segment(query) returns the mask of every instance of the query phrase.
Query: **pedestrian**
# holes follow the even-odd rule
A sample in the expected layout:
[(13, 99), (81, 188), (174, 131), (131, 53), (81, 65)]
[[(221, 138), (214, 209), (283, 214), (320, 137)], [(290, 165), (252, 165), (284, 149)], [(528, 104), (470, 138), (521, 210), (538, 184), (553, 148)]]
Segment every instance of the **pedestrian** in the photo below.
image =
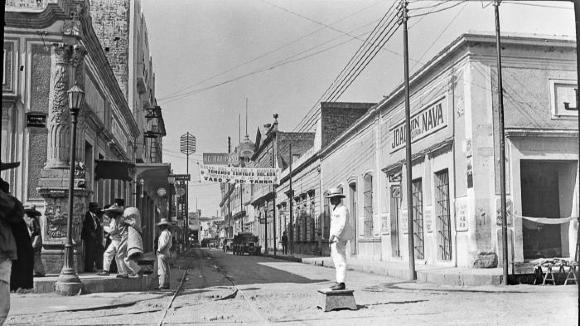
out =
[(35, 205), (28, 205), (24, 207), (25, 216), (24, 218), (27, 225), (28, 231), (31, 239), (31, 243), (33, 251), (33, 277), (45, 277), (45, 272), (41, 257), (42, 241), (42, 237), (41, 232), (40, 223), (38, 219), (42, 214), (36, 209)]
[(345, 290), (346, 270), (346, 243), (353, 238), (353, 232), (349, 222), (349, 211), (342, 203), (342, 199), (344, 196), (341, 188), (331, 188), (326, 196), (329, 199), (332, 206), (332, 213), (331, 217), (329, 241), (330, 245), (331, 253), (336, 272), (336, 284), (329, 289), (333, 290)]
[[(99, 257), (103, 257), (105, 249), (108, 248), (112, 241), (110, 235), (110, 227), (109, 227), (111, 219), (105, 212), (106, 209), (110, 208), (113, 204), (104, 205), (103, 209), (99, 211), (99, 217), (102, 222), (103, 228), (103, 243), (102, 241), (103, 246)], [(117, 267), (116, 262), (113, 258), (109, 267), (109, 273), (117, 273)], [(99, 265), (101, 266), (101, 272), (102, 270), (102, 260)]]
[(103, 270), (96, 275), (105, 276), (111, 275), (109, 270), (111, 262), (114, 257), (117, 267), (117, 277), (122, 278), (128, 278), (126, 267), (124, 260), (126, 251), (120, 250), (121, 243), (123, 236), (123, 232), (126, 232), (126, 228), (122, 224), (122, 215), (124, 211), (124, 207), (119, 205), (119, 200), (108, 208), (103, 210), (106, 215), (110, 218), (109, 229), (109, 236), (111, 241), (103, 255)]
[(34, 253), (28, 227), (23, 217), (16, 222), (12, 224), (12, 231), (15, 241), (16, 241), (17, 253), (18, 258), (12, 262), (10, 287), (11, 291), (18, 291), (30, 289), (34, 287), (33, 277), (34, 271)]
[[(18, 258), (18, 253), (16, 241), (12, 229), (12, 225), (16, 224), (23, 220), (24, 210), (21, 202), (17, 199), (9, 194), (9, 184), (0, 177), (0, 326), (4, 324), (10, 309), (10, 298), (12, 263)], [(11, 169), (19, 166), (19, 162), (9, 163), (4, 163), (0, 162), (0, 171)]]
[(159, 289), (161, 290), (170, 289), (170, 268), (169, 264), (171, 247), (172, 247), (172, 235), (170, 231), (170, 223), (166, 218), (162, 218), (160, 222), (156, 224), (159, 226), (161, 232), (158, 239), (157, 252), (158, 273), (159, 279)]
[(282, 242), (283, 254), (287, 254), (288, 252), (287, 248), (288, 242), (288, 240), (287, 231), (283, 231), (282, 240), (281, 240)]
[(95, 272), (95, 266), (98, 271), (102, 268), (102, 255), (101, 251), (102, 245), (103, 230), (98, 214), (100, 210), (98, 203), (94, 202), (89, 203), (89, 208), (85, 215), (83, 222), (81, 234), (81, 238), (83, 241), (85, 258), (84, 263), (84, 271), (90, 273)]
[(143, 255), (143, 242), (141, 232), (141, 219), (139, 210), (135, 207), (129, 207), (124, 210), (123, 217), (123, 222), (127, 230), (121, 243), (119, 250), (126, 251), (124, 261), (130, 273), (129, 277), (138, 277), (142, 276), (141, 269), (137, 261)]

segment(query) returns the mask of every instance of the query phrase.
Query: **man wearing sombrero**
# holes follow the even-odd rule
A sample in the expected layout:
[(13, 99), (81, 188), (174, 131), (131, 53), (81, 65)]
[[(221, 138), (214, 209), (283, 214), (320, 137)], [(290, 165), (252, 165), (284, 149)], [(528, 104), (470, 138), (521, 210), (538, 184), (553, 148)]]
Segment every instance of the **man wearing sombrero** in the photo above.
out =
[(334, 290), (345, 290), (346, 268), (346, 243), (353, 238), (353, 232), (349, 222), (349, 211), (342, 203), (342, 198), (346, 197), (342, 193), (342, 189), (338, 188), (333, 188), (328, 191), (326, 197), (329, 198), (332, 206), (329, 241), (331, 250), (331, 257), (332, 257), (336, 272), (336, 284), (329, 289)]
[(159, 279), (159, 290), (165, 290), (170, 288), (170, 265), (169, 267), (170, 250), (172, 246), (172, 235), (170, 231), (171, 225), (167, 218), (161, 218), (160, 222), (156, 224), (160, 228), (161, 232), (158, 239), (157, 252), (158, 273)]

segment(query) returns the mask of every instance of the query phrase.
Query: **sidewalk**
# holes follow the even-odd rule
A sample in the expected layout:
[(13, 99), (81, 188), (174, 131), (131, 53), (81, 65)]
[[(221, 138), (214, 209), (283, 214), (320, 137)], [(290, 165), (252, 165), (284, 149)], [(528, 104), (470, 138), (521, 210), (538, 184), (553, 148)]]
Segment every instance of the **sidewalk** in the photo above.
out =
[[(416, 265), (417, 281), (448, 285), (472, 286), (489, 285), (500, 285), (502, 280), (502, 268), (483, 269), (452, 267), (446, 267), (430, 265)], [(409, 268), (407, 261), (395, 262), (390, 262), (370, 260), (366, 260), (354, 257), (348, 257), (347, 262), (348, 270), (384, 275), (401, 279), (408, 279)], [(263, 256), (279, 259), (299, 262), (327, 267), (334, 268), (331, 257), (323, 257), (297, 254), (293, 255), (282, 255), (278, 251), (276, 257), (271, 253)]]
[[(146, 274), (139, 278), (129, 278), (125, 279), (116, 277), (115, 273), (108, 276), (100, 276), (95, 273), (79, 273), (78, 275), (83, 285), (83, 289), (82, 294), (92, 293), (113, 292), (123, 292), (146, 291), (156, 287), (156, 278), (155, 271), (152, 270), (155, 255), (152, 253), (145, 253), (140, 261), (140, 265), (143, 268), (152, 272), (151, 274)], [(50, 274), (44, 277), (34, 277), (34, 288), (33, 293), (51, 293), (55, 291), (55, 285), (58, 278), (58, 274)]]

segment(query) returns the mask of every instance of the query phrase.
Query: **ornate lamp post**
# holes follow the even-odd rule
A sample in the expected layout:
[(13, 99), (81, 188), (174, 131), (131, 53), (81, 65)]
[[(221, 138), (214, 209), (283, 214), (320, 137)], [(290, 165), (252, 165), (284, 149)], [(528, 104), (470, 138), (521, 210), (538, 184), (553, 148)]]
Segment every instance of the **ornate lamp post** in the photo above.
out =
[(68, 203), (69, 205), (67, 223), (67, 238), (65, 246), (64, 259), (64, 264), (56, 283), (56, 292), (62, 295), (77, 295), (82, 288), (82, 284), (73, 265), (74, 258), (73, 253), (72, 233), (73, 215), (74, 189), (74, 180), (76, 155), (76, 140), (77, 118), (83, 103), (85, 94), (83, 90), (75, 84), (72, 88), (68, 90), (68, 97), (69, 109), (72, 121), (71, 137), (70, 158), (69, 188), (68, 193), (69, 198)]

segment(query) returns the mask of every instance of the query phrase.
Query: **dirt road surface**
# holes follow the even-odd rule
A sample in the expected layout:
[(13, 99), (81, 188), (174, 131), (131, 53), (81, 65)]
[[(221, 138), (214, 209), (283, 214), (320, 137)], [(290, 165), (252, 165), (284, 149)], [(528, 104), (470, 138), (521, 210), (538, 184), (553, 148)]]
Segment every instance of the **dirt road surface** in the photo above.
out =
[[(234, 325), (238, 324), (255, 325), (281, 324), (286, 325), (466, 325), (577, 325), (578, 317), (576, 285), (560, 286), (542, 286), (520, 285), (505, 287), (455, 287), (403, 281), (378, 275), (350, 271), (347, 276), (347, 287), (354, 290), (358, 311), (347, 310), (324, 312), (317, 306), (322, 305), (322, 297), (316, 290), (333, 285), (334, 269), (256, 256), (237, 256), (214, 249), (196, 249), (178, 260), (172, 276), (172, 292), (151, 291), (146, 293), (120, 293), (112, 294), (120, 304), (102, 305), (87, 305), (87, 310), (61, 308), (53, 311), (25, 309), (13, 306), (7, 325)], [(12, 299), (15, 304), (45, 306), (60, 299), (53, 295), (15, 294)], [(102, 294), (78, 297), (88, 302), (104, 298)]]

